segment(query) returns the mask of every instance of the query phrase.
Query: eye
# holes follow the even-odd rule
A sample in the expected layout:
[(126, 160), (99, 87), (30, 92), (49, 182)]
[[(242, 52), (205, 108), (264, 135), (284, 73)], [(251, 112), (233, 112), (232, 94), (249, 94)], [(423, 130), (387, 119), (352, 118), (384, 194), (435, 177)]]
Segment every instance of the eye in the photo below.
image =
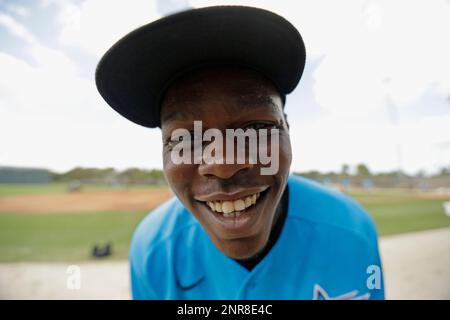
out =
[(184, 139), (184, 137), (183, 136), (179, 136), (177, 137), (171, 137), (168, 142), (173, 145), (175, 145), (183, 141)]
[(174, 146), (183, 141), (184, 137), (183, 136), (179, 136), (177, 137), (171, 137), (165, 141), (165, 144), (171, 151)]
[(183, 141), (184, 137), (183, 136), (179, 136), (176, 138), (172, 138), (171, 137), (170, 142), (174, 143), (177, 143)]
[(192, 148), (194, 146), (194, 142), (196, 138), (201, 140), (198, 141), (202, 141), (202, 136), (196, 136), (193, 131), (189, 131), (189, 136), (177, 135), (174, 137), (172, 136), (166, 140), (164, 144), (168, 147), (169, 150), (171, 150), (177, 145), (184, 142), (188, 144), (190, 143)]

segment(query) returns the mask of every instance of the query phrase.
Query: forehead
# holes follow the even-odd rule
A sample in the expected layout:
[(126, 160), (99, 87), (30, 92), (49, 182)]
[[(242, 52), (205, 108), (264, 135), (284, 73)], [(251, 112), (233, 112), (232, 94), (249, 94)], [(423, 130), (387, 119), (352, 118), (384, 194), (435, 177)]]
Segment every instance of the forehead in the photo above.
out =
[(161, 105), (161, 123), (173, 120), (191, 119), (194, 117), (200, 118), (205, 114), (210, 114), (212, 110), (232, 115), (237, 112), (241, 113), (249, 110), (262, 109), (266, 108), (269, 112), (276, 110), (281, 111), (282, 107), (281, 97), (273, 84), (267, 79), (255, 71), (247, 69), (235, 67), (216, 67), (198, 70), (180, 78), (171, 85), (167, 91)]

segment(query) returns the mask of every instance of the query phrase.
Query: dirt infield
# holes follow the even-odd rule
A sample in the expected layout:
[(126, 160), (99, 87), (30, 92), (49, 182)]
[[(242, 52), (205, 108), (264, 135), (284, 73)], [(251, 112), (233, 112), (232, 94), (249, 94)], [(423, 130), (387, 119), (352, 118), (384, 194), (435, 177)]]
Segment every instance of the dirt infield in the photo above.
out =
[(380, 241), (380, 246), (381, 256), (385, 274), (386, 296), (389, 299), (450, 299), (450, 228), (442, 228), (442, 229), (422, 231), (399, 235), (383, 237)]
[(0, 198), (0, 213), (57, 213), (80, 212), (124, 211), (144, 211), (149, 210), (171, 197), (172, 193), (168, 188), (155, 188), (146, 190), (122, 190), (100, 191), (64, 193), (25, 195), (12, 196)]
[[(124, 261), (111, 261), (107, 262), (84, 262), (76, 264), (54, 263), (4, 263), (0, 264), (0, 300), (9, 299), (130, 299), (129, 268), (128, 262)], [(80, 283), (81, 287), (78, 289), (74, 288), (70, 289), (67, 285), (69, 275), (68, 270), (69, 266), (76, 266), (80, 268)]]

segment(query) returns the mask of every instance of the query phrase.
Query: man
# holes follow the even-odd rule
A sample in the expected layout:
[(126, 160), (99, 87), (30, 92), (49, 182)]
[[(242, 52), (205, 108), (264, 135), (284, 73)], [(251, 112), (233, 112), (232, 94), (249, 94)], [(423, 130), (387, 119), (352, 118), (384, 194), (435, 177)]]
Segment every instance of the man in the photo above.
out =
[(360, 206), (345, 196), (303, 178), (288, 176), (292, 158), (288, 122), (284, 112), (285, 96), (297, 86), (303, 71), (305, 60), (305, 48), (300, 34), (288, 21), (273, 13), (257, 8), (226, 6), (190, 10), (166, 17), (135, 30), (115, 44), (102, 58), (96, 72), (97, 87), (109, 105), (129, 120), (147, 127), (160, 127), (162, 131), (164, 172), (175, 197), (150, 213), (140, 224), (133, 236), (130, 252), (132, 294), (135, 299), (384, 299), (383, 280), (378, 252), (376, 230), (370, 218)]

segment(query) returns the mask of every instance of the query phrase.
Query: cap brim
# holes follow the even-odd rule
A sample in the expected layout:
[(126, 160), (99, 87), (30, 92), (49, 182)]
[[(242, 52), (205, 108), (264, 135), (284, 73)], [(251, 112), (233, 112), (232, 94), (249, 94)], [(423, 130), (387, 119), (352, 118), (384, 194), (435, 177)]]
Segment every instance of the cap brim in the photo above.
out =
[(247, 67), (258, 71), (271, 80), (282, 94), (289, 94), (297, 85), (303, 72), (305, 61), (305, 49), (303, 41), (297, 29), (285, 19), (271, 12), (256, 8), (236, 6), (220, 6), (189, 10), (165, 17), (134, 30), (116, 43), (107, 51), (98, 64), (96, 71), (96, 83), (98, 90), (107, 103), (121, 115), (138, 124), (147, 127), (160, 127), (160, 101), (168, 85), (180, 74), (195, 67), (212, 64), (233, 64)]

